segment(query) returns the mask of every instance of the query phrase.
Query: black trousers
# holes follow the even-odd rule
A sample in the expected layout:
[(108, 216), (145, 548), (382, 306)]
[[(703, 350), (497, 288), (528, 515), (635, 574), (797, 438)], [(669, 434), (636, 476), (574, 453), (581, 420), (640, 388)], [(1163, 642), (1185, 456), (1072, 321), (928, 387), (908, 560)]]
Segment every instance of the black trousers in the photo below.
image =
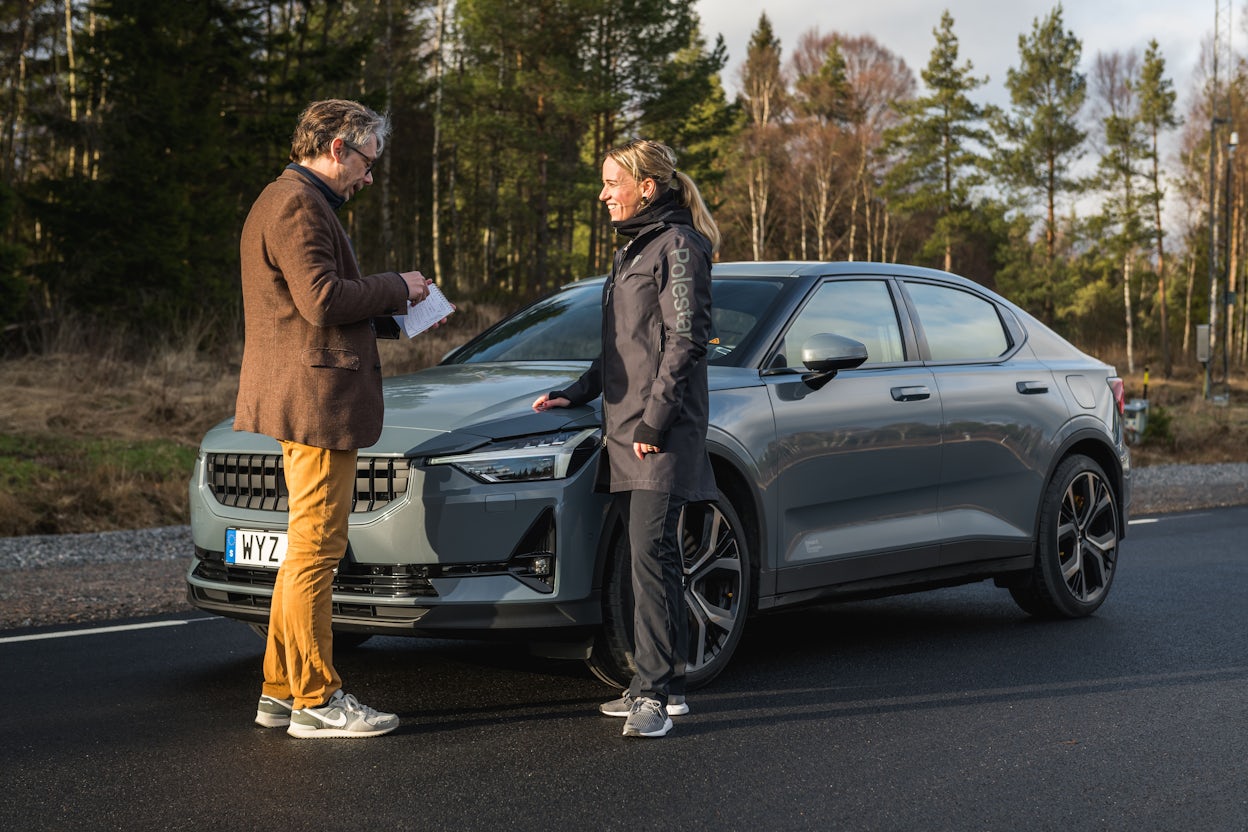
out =
[(684, 499), (664, 492), (638, 490), (616, 494), (629, 533), (634, 599), (634, 656), (636, 671), (629, 689), (631, 696), (653, 698), (666, 705), (669, 695), (684, 695), (688, 640), (688, 626), (683, 594), (682, 559), (677, 532)]

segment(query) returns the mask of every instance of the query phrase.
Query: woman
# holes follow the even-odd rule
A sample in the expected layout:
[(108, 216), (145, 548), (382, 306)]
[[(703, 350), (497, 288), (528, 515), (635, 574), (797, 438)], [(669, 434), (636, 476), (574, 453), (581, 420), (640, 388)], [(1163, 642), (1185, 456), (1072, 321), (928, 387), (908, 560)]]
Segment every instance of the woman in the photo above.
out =
[(626, 717), (624, 736), (662, 737), (673, 727), (670, 715), (688, 713), (684, 698), (687, 628), (683, 598), (682, 565), (675, 530), (684, 504), (715, 499), (716, 487), (705, 445), (708, 419), (707, 347), (711, 324), (710, 265), (720, 234), (691, 178), (677, 171), (675, 153), (662, 143), (636, 139), (606, 152), (603, 160), (600, 199), (607, 207), (615, 232), (627, 240), (616, 253), (611, 274), (603, 289), (603, 353), (574, 385), (536, 399), (534, 410), (582, 404), (602, 395), (605, 439), (596, 488), (614, 493), (629, 535), (635, 603), (635, 676), (621, 698), (600, 706), (602, 714)]

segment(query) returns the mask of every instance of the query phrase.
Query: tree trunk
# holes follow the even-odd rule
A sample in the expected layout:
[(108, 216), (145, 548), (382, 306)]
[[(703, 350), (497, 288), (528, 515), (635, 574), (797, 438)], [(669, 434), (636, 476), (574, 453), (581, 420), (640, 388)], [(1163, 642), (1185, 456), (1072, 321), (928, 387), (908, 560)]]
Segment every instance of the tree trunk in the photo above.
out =
[(1125, 323), (1127, 365), (1128, 373), (1134, 373), (1135, 369), (1134, 362), (1134, 344), (1133, 309), (1130, 288), (1133, 269), (1133, 253), (1128, 251), (1124, 258), (1123, 271), (1123, 288)]
[(754, 158), (750, 164), (749, 188), (752, 256), (755, 261), (764, 260), (765, 244), (765, 231), (769, 198), (769, 166), (765, 155)]
[(3, 155), (0, 159), (0, 175), (6, 183), (13, 183), (16, 179), (17, 136), (25, 132), (24, 122), (26, 105), (27, 71), (27, 54), (30, 49), (31, 28), (30, 19), (32, 4), (31, 0), (21, 3), (18, 15), (18, 33), (14, 41), (14, 65), (17, 69), (17, 77), (10, 82), (9, 106), (5, 118), (3, 137)]
[[(380, 228), (381, 236), (380, 247), (385, 263), (397, 265), (399, 259), (396, 245), (391, 194), (392, 176), (392, 154), (383, 153), (380, 162)], [(374, 16), (384, 14), (384, 23), (381, 28), (381, 59), (383, 63), (383, 100), (386, 111), (392, 109), (394, 98), (394, 69), (395, 64), (393, 0), (374, 0)], [(361, 76), (361, 95), (366, 94), (363, 70)], [(418, 250), (420, 234), (414, 234), (412, 239)], [(412, 261), (418, 260), (418, 251), (412, 251)], [(368, 63), (366, 58), (361, 61), (362, 69)], [(405, 264), (402, 269), (411, 268)]]
[(440, 221), (441, 203), (440, 139), (442, 116), (442, 103), (444, 84), (443, 46), (445, 30), (445, 19), (447, 8), (447, 0), (438, 0), (434, 52), (434, 103), (432, 125), (432, 137), (430, 153), (431, 163), (431, 247), (432, 277), (436, 280), (443, 280), (443, 273), (441, 259), (441, 226)]
[[(73, 13), (73, 0), (64, 0), (67, 76), (69, 115), (70, 123), (74, 125), (78, 123), (77, 80), (77, 65), (74, 48)], [(76, 137), (69, 147), (68, 166), (68, 172), (71, 178), (75, 175), (78, 165), (78, 141)]]
[(1156, 233), (1157, 267), (1157, 292), (1160, 311), (1160, 345), (1162, 354), (1163, 376), (1168, 379), (1172, 376), (1173, 366), (1169, 341), (1169, 330), (1167, 296), (1165, 276), (1166, 264), (1164, 246), (1164, 234), (1162, 220), (1162, 201), (1159, 165), (1158, 132), (1155, 126), (1152, 132), (1152, 180), (1151, 184), (1154, 203), (1154, 218)]
[(1196, 262), (1194, 257), (1189, 256), (1185, 298), (1184, 326), (1183, 333), (1182, 352), (1185, 357), (1190, 356), (1191, 320), (1191, 310), (1194, 285), (1194, 277)]

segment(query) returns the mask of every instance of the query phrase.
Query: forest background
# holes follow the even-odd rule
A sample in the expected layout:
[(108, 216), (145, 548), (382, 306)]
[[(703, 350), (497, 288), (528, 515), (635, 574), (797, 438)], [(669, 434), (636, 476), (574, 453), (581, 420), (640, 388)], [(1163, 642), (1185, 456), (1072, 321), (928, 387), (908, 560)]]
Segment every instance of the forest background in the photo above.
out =
[[(1199, 374), (1196, 325), (1213, 320), (1213, 383), (1229, 390), (1248, 357), (1245, 304), (1233, 302), (1243, 280), (1245, 164), (1230, 142), (1248, 87), (1238, 60), (1215, 71), (1217, 52), (1209, 45), (1183, 112), (1156, 41), (1125, 52), (1096, 52), (1065, 26), (1061, 4), (1020, 32), (1017, 62), (1007, 73), (1008, 106), (980, 104), (983, 83), (962, 53), (951, 14), (933, 21), (931, 60), (916, 72), (874, 36), (812, 30), (790, 46), (779, 43), (765, 14), (759, 17), (730, 98), (721, 75), (729, 59), (722, 39), (703, 33), (692, 0), (175, 0), (0, 0), (0, 387), (0, 534), (177, 520), (183, 485), (139, 517), (122, 492), (188, 467), (202, 429), (230, 412), (241, 340), (238, 234), (250, 203), (287, 161), (290, 132), (300, 110), (314, 98), (351, 97), (392, 114), (394, 136), (374, 169), (375, 183), (340, 212), (366, 272), (415, 268), (436, 279), (462, 310), (451, 332), (419, 354), (387, 362), (391, 371), (436, 362), (440, 349), (551, 288), (606, 269), (614, 246), (606, 214), (596, 200), (602, 151), (634, 135), (670, 143), (707, 199), (725, 235), (721, 260), (827, 259), (908, 262), (956, 271), (1013, 299), (1082, 348), (1116, 363), (1129, 379), (1150, 364), (1159, 384)], [(79, 490), (83, 462), (102, 471)]]

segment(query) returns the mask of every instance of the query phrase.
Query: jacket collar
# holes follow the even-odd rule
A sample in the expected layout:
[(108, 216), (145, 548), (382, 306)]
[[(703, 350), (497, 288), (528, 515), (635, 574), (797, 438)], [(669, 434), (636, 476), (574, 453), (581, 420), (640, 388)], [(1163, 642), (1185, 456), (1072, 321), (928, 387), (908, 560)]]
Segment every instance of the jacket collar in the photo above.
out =
[(326, 198), (332, 209), (336, 211), (346, 202), (345, 198), (335, 192), (322, 180), (310, 170), (296, 163), (292, 162), (286, 166), (285, 170), (291, 170), (301, 175), (315, 186)]
[(672, 224), (693, 226), (692, 216), (689, 210), (678, 203), (674, 189), (668, 189), (654, 201), (629, 219), (611, 223), (617, 234), (632, 240), (656, 228)]

